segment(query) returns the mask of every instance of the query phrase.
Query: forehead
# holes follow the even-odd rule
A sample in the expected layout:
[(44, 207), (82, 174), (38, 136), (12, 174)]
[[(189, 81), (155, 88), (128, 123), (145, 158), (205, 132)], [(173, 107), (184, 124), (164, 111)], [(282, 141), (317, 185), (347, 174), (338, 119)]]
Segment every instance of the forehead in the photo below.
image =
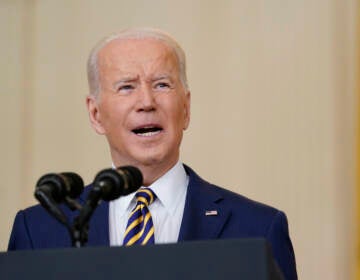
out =
[(174, 68), (178, 68), (177, 58), (173, 50), (164, 42), (160, 40), (151, 38), (143, 38), (141, 39), (116, 39), (110, 42), (101, 49), (98, 54), (98, 65), (100, 70), (129, 70), (140, 67), (144, 68), (153, 68), (157, 66)]

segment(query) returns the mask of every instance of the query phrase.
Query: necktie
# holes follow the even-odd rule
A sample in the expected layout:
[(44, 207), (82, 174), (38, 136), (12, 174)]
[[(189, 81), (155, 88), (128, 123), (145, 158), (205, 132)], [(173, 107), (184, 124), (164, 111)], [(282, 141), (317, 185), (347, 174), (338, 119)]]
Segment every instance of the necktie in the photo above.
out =
[(151, 189), (147, 188), (140, 188), (135, 195), (137, 200), (137, 204), (130, 214), (125, 233), (124, 238), (123, 245), (130, 246), (128, 245), (139, 244), (143, 245), (146, 244), (154, 244), (154, 228), (152, 218), (150, 213), (148, 207), (156, 198), (155, 193)]

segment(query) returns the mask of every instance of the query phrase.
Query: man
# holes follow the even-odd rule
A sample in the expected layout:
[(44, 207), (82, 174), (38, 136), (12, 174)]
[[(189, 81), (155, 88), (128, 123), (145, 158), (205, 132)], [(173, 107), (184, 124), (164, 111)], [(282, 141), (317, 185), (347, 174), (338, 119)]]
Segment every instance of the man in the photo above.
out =
[[(147, 28), (126, 30), (105, 39), (96, 46), (91, 53), (88, 62), (88, 76), (90, 93), (86, 100), (91, 124), (95, 131), (107, 137), (114, 166), (133, 165), (140, 169), (144, 178), (143, 185), (153, 192), (155, 197), (154, 202), (146, 207), (152, 230), (147, 238), (154, 238), (155, 243), (165, 243), (189, 240), (252, 237), (265, 237), (271, 244), (275, 258), (287, 279), (296, 279), (296, 265), (285, 214), (273, 208), (250, 200), (244, 197), (210, 184), (203, 180), (192, 169), (179, 163), (179, 149), (184, 130), (188, 128), (190, 117), (190, 94), (187, 84), (184, 53), (175, 40), (163, 32)], [(50, 218), (41, 207), (36, 206), (19, 212), (16, 218), (9, 244), (9, 250), (57, 247), (70, 246), (71, 242), (66, 230), (56, 221)], [(127, 220), (133, 214), (132, 210), (139, 204), (133, 193), (108, 203), (102, 203), (96, 211), (90, 224), (89, 241), (88, 245), (124, 245), (130, 229)], [(67, 216), (71, 219), (76, 215), (67, 210)]]

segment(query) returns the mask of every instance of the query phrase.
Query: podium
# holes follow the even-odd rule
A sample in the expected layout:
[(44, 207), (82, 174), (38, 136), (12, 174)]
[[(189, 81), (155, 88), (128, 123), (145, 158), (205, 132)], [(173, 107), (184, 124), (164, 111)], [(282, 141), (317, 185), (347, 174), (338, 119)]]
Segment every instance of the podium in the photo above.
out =
[(196, 241), (170, 244), (124, 247), (89, 247), (78, 249), (73, 248), (7, 252), (0, 253), (0, 279), (26, 279), (30, 280), (53, 279), (103, 279), (108, 280), (117, 279), (155, 279), (159, 280), (186, 279), (210, 279), (275, 280), (284, 279), (272, 257), (270, 248), (265, 239), (232, 239), (230, 240)]

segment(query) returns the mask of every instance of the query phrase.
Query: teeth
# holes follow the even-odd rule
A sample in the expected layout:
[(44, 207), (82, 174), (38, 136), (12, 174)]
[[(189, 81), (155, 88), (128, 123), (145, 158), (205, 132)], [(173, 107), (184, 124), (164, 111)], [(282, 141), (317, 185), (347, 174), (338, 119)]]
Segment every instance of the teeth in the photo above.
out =
[(160, 131), (153, 131), (151, 132), (137, 133), (137, 135), (147, 137), (155, 135), (160, 133)]

